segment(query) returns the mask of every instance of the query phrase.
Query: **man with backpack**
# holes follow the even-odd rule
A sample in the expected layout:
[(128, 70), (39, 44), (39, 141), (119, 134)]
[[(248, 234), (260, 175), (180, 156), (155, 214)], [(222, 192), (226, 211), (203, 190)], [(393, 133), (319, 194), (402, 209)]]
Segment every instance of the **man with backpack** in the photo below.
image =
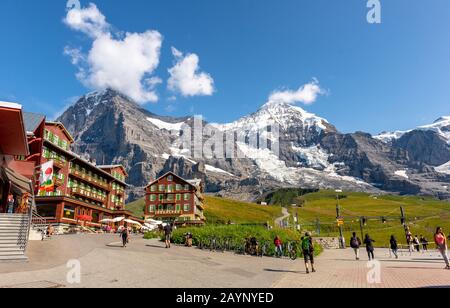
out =
[(168, 223), (164, 226), (164, 230), (165, 238), (166, 249), (171, 248), (171, 238), (173, 230), (172, 225)]
[(311, 264), (311, 268), (313, 273), (316, 272), (314, 265), (314, 247), (312, 238), (310, 232), (306, 232), (305, 236), (301, 238), (301, 242), (302, 250), (305, 262), (306, 269), (306, 273), (309, 274), (309, 267), (308, 262), (312, 263)]
[(354, 250), (356, 258), (356, 260), (358, 260), (360, 259), (359, 256), (360, 247), (362, 243), (360, 239), (357, 237), (356, 232), (353, 232), (352, 237), (350, 243), (351, 248)]

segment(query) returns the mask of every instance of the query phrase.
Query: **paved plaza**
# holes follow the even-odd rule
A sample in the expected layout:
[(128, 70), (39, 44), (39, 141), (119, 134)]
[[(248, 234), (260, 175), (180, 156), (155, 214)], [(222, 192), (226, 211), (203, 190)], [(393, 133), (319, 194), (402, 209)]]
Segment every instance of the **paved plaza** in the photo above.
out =
[[(42, 242), (31, 242), (27, 254), (31, 260), (27, 263), (0, 263), (0, 287), (110, 287), (114, 288), (127, 287), (221, 288), (226, 287), (244, 288), (329, 287), (399, 287), (403, 288), (422, 287), (450, 287), (450, 271), (443, 270), (445, 264), (435, 251), (425, 254), (406, 254), (398, 260), (391, 259), (386, 249), (376, 249), (376, 255), (380, 262), (381, 268), (379, 277), (381, 283), (368, 284), (367, 275), (371, 269), (367, 267), (367, 260), (355, 261), (351, 250), (327, 250), (317, 260), (317, 273), (307, 275), (302, 260), (292, 261), (288, 259), (263, 258), (205, 251), (194, 248), (175, 246), (171, 249), (165, 249), (163, 244), (155, 240), (145, 240), (140, 237), (133, 237), (128, 248), (120, 248), (120, 239), (118, 235), (70, 235), (54, 237), (50, 240)], [(79, 260), (81, 267), (81, 282), (74, 284), (68, 283), (67, 274), (70, 269), (66, 267), (69, 260)]]

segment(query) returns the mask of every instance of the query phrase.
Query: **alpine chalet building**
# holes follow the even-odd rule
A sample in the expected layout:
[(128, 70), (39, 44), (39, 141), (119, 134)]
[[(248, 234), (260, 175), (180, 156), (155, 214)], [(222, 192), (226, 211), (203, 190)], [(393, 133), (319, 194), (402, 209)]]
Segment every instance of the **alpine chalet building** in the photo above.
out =
[(126, 190), (127, 185), (125, 181), (128, 172), (120, 165), (99, 166), (71, 151), (71, 146), (75, 142), (62, 123), (56, 122), (46, 122), (43, 135), (42, 150), (40, 157), (40, 164), (44, 169), (48, 168), (48, 173), (53, 178), (46, 178), (43, 183), (42, 174), (45, 178), (46, 170), (41, 170), (41, 179), (37, 188), (36, 201), (37, 212), (49, 223), (57, 227), (60, 232), (69, 231), (69, 226), (80, 225), (97, 229), (102, 227), (101, 220), (121, 217), (143, 222), (140, 218), (134, 217), (132, 213), (125, 210)]
[(145, 217), (169, 223), (174, 223), (178, 225), (202, 225), (205, 223), (203, 198), (204, 189), (202, 181), (197, 179), (191, 180), (187, 180), (180, 177), (172, 172), (170, 172), (152, 182), (146, 187), (145, 205)]

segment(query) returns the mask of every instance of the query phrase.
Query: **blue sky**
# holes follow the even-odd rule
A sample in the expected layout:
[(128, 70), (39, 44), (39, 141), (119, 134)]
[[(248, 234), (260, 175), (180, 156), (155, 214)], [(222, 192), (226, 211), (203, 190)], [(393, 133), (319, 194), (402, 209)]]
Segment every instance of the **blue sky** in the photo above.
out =
[[(157, 103), (149, 103), (144, 106), (154, 113), (165, 115), (203, 114), (209, 121), (228, 122), (254, 111), (268, 100), (269, 95), (276, 90), (296, 89), (316, 78), (327, 94), (318, 97), (314, 104), (300, 106), (327, 119), (343, 132), (364, 131), (376, 134), (384, 130), (403, 130), (430, 123), (442, 115), (450, 115), (450, 2), (446, 0), (424, 1), (382, 0), (382, 23), (377, 26), (366, 22), (366, 0), (331, 1), (327, 0), (133, 0), (128, 1), (98, 0), (93, 2), (111, 27), (111, 33), (125, 32), (140, 33), (150, 30), (157, 30), (163, 37), (158, 66), (151, 73), (163, 82), (156, 85)], [(91, 91), (75, 77), (78, 70), (64, 50), (68, 46), (89, 53), (93, 40), (84, 33), (73, 29), (62, 21), (66, 16), (66, 1), (43, 0), (37, 1), (1, 0), (0, 8), (0, 100), (20, 102), (28, 111), (41, 112), (51, 117), (68, 105), (73, 98)], [(187, 56), (191, 53), (199, 56), (199, 73), (204, 73), (214, 80), (214, 94), (186, 96), (168, 89), (169, 71), (175, 64), (172, 46)], [(88, 7), (89, 1), (81, 1), (82, 7)]]

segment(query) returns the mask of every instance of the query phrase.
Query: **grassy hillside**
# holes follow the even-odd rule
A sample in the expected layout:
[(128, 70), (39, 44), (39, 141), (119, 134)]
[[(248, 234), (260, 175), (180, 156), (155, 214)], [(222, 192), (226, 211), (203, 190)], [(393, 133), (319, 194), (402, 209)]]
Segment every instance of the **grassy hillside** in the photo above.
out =
[(243, 202), (227, 199), (215, 197), (206, 197), (205, 204), (205, 215), (208, 219), (208, 223), (226, 223), (230, 220), (235, 223), (264, 223), (268, 221), (272, 224), (275, 218), (282, 216), (281, 210), (281, 206), (263, 206), (252, 203)]
[[(400, 222), (400, 206), (404, 208), (408, 224), (411, 226), (411, 230), (414, 235), (424, 234), (430, 241), (437, 226), (442, 226), (446, 232), (450, 233), (450, 203), (427, 197), (403, 196), (388, 195), (384, 196), (374, 196), (363, 193), (340, 193), (339, 201), (341, 208), (341, 215), (346, 217), (344, 228), (345, 234), (348, 240), (353, 230), (360, 236), (359, 216), (375, 217), (368, 221), (363, 231), (368, 233), (378, 242), (378, 246), (387, 245), (390, 235), (395, 234), (400, 242), (405, 242), (403, 228)], [(321, 235), (337, 236), (338, 232), (336, 221), (336, 193), (332, 191), (322, 191), (301, 196), (299, 204), (303, 204), (303, 208), (289, 208), (290, 212), (294, 215), (298, 212), (300, 224), (306, 229), (316, 231), (315, 221), (319, 217), (321, 224)], [(387, 217), (392, 216), (392, 220), (383, 223), (381, 217)]]
[(144, 215), (145, 200), (144, 199), (140, 199), (138, 200), (133, 202), (126, 205), (125, 209), (132, 212), (135, 216), (139, 217), (143, 217)]
[[(215, 197), (207, 196), (205, 202), (205, 215), (209, 224), (225, 224), (230, 220), (235, 223), (243, 224), (248, 223), (264, 223), (268, 221), (272, 224), (275, 218), (281, 216), (281, 206), (261, 206), (253, 203), (249, 203)], [(132, 211), (136, 216), (141, 217), (144, 215), (144, 206), (145, 204), (144, 199), (141, 199), (126, 205), (126, 209)]]

